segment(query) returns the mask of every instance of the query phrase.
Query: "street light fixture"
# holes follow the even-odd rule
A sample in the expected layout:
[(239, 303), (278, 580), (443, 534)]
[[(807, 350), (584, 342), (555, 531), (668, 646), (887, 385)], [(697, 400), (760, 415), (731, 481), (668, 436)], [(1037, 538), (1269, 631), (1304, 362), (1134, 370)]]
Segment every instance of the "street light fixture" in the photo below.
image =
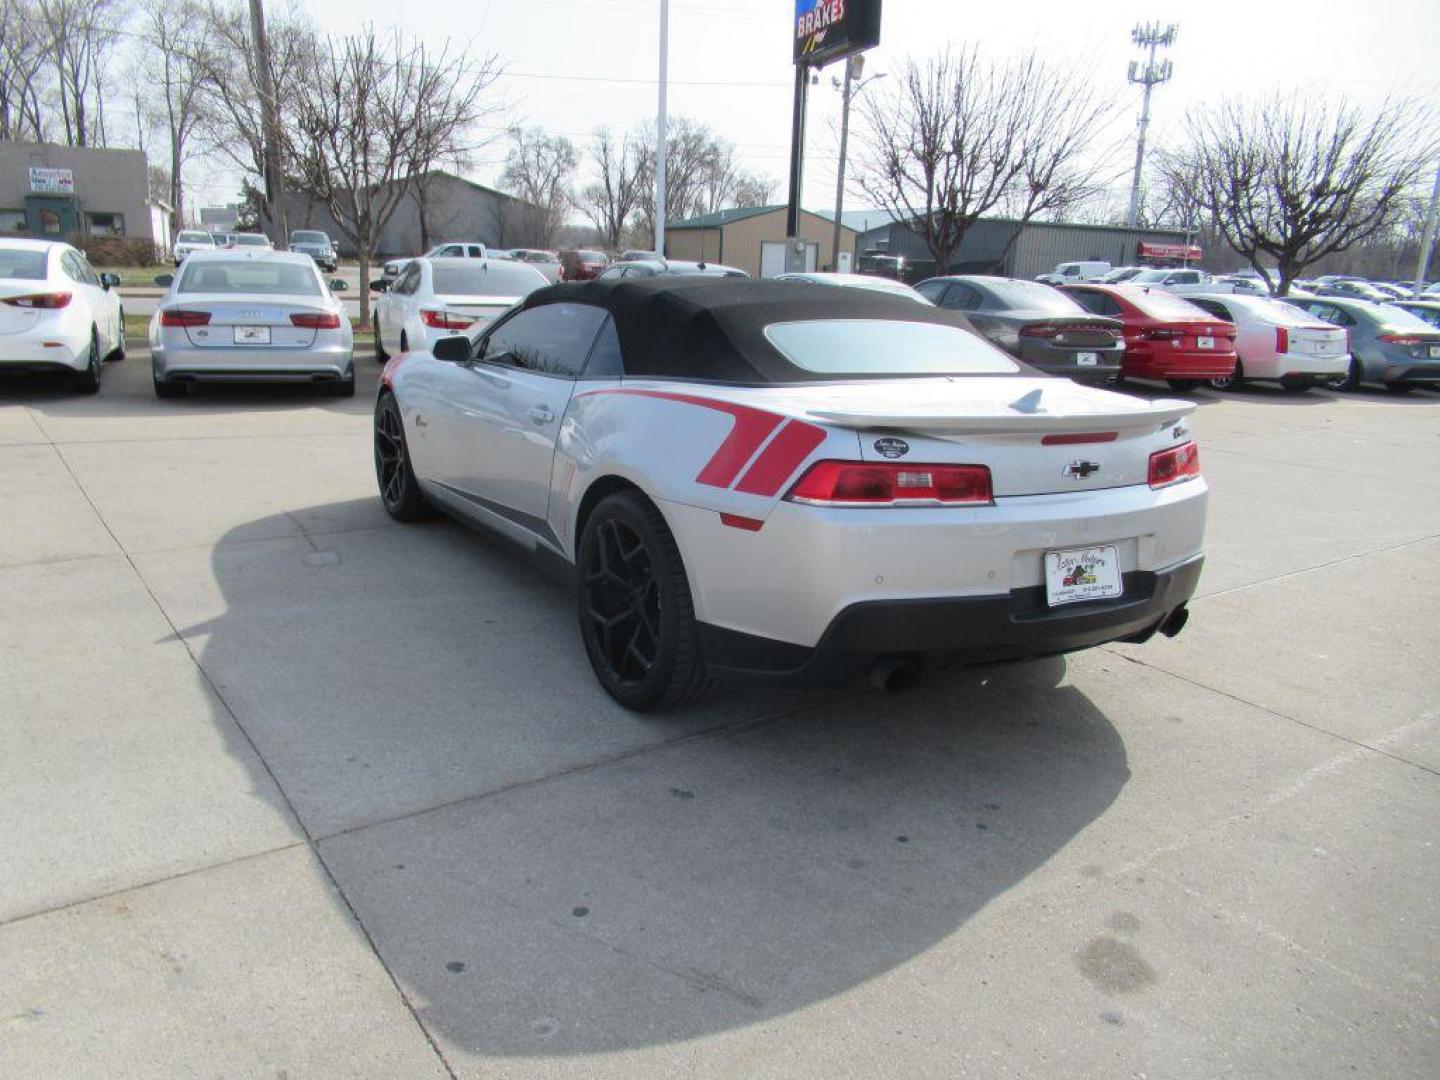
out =
[(832, 271), (838, 271), (839, 261), (848, 139), (849, 115), (852, 101), (867, 85), (886, 77), (886, 73), (877, 73), (862, 79), (864, 64), (864, 53), (856, 53), (847, 59), (844, 80), (832, 76), (832, 86), (842, 91), (842, 116), (834, 225), (832, 241)]

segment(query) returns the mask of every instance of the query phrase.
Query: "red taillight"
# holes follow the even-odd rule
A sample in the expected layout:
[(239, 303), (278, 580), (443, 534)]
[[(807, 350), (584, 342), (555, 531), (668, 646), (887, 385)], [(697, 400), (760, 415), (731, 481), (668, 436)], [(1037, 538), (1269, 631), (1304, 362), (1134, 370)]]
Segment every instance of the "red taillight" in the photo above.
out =
[(211, 320), (211, 313), (204, 311), (172, 309), (162, 311), (160, 320), (161, 326), (176, 327), (187, 327), (208, 325)]
[(1289, 349), (1289, 342), (1288, 329), (1285, 327), (1276, 327), (1276, 349), (1277, 353), (1288, 353)]
[(1019, 331), (1020, 337), (1052, 339), (1066, 332), (1106, 335), (1112, 343), (1117, 339), (1114, 331), (1107, 327), (1070, 324), (1058, 324), (1042, 322), (1024, 325)]
[(57, 292), (53, 293), (30, 294), (5, 298), (3, 302), (9, 305), (30, 310), (52, 310), (65, 308), (72, 301), (72, 292)]
[(475, 320), (471, 317), (443, 310), (423, 309), (420, 312), (421, 320), (426, 326), (439, 329), (462, 331), (469, 328)]
[(1389, 333), (1382, 333), (1377, 336), (1378, 340), (1389, 344), (1406, 345), (1420, 345), (1425, 339), (1417, 335)]
[(1185, 334), (1181, 331), (1165, 328), (1150, 328), (1143, 331), (1141, 336), (1146, 339), (1153, 340), (1169, 340), (1182, 338)]
[(902, 505), (912, 503), (983, 504), (992, 502), (992, 484), (988, 467), (981, 465), (870, 463), (829, 460), (815, 463), (792, 488), (785, 498), (790, 501), (821, 505), (855, 505), (859, 506)]
[(1063, 328), (1047, 323), (1037, 323), (1024, 325), (1019, 332), (1020, 336), (1047, 339), (1055, 337)]
[(1197, 445), (1193, 442), (1188, 442), (1181, 445), (1165, 450), (1152, 453), (1149, 460), (1149, 473), (1148, 480), (1150, 488), (1161, 488), (1185, 480), (1200, 476), (1200, 469)]
[(293, 326), (317, 330), (326, 329), (338, 329), (340, 325), (339, 314), (332, 312), (319, 312), (315, 313), (291, 313), (290, 320)]
[(1118, 437), (1118, 432), (1110, 432), (1078, 433), (1070, 433), (1052, 434), (1042, 437), (1042, 445), (1071, 445), (1114, 442)]

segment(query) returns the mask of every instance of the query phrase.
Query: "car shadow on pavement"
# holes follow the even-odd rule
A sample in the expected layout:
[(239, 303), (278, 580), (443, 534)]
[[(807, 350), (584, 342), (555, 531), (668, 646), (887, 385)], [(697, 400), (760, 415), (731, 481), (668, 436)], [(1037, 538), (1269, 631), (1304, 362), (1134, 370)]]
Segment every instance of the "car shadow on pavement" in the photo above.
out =
[(776, 1018), (884, 978), (925, 980), (905, 969), (1053, 857), (1112, 804), (1129, 779), (1125, 747), (1108, 718), (1066, 679), (1063, 659), (940, 674), (908, 694), (822, 693), (724, 685), (691, 710), (642, 718), (606, 699), (584, 662), (570, 597), (499, 543), (444, 522), (291, 540), (222, 542), (209, 553), (209, 565), (156, 586), (167, 606), (201, 616), (180, 631), (262, 756), (254, 786), (274, 799), (273, 773), (339, 886), (337, 917), (355, 918), (439, 1044), (499, 1057), (598, 1053), (689, 1039)]

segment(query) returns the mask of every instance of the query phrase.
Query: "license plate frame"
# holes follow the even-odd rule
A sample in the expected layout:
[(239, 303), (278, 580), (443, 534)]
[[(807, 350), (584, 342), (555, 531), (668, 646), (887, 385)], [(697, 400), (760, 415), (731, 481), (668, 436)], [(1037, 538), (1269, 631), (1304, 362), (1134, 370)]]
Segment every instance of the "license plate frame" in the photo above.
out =
[(1052, 608), (1091, 600), (1112, 599), (1123, 595), (1124, 587), (1119, 561), (1119, 546), (1115, 544), (1100, 544), (1080, 548), (1062, 549), (1046, 552), (1043, 557), (1047, 605)]
[(1440, 359), (1440, 345), (1430, 345), (1428, 348), (1428, 355), (1430, 359)]
[(238, 325), (233, 327), (233, 342), (238, 345), (269, 345), (272, 341), (270, 326)]
[(1076, 360), (1077, 366), (1086, 367), (1091, 367), (1098, 366), (1099, 358), (1097, 353), (1091, 352), (1080, 352), (1076, 354)]
[(1212, 336), (1197, 336), (1196, 343), (1198, 349), (1215, 349), (1215, 338)]

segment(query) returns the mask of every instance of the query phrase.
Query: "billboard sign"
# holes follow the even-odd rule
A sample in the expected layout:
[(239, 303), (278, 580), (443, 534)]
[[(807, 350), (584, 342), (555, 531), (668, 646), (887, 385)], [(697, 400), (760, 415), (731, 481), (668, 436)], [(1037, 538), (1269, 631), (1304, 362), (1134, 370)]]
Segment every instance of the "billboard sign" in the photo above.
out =
[(795, 0), (795, 19), (793, 49), (793, 63), (820, 68), (833, 61), (879, 45), (882, 0)]
[(71, 169), (30, 166), (29, 170), (30, 192), (35, 193), (74, 195), (73, 175)]

